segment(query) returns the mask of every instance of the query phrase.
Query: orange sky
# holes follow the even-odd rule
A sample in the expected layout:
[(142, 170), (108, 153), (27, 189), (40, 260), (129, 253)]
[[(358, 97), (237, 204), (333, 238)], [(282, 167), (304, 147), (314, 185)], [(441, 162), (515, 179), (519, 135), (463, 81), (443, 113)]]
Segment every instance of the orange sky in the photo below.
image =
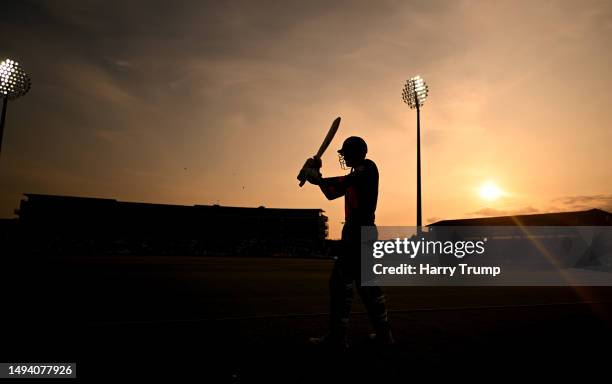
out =
[[(419, 73), (429, 85), (430, 95), (422, 111), (423, 223), (438, 219), (579, 209), (597, 207), (612, 210), (612, 162), (608, 153), (612, 138), (610, 103), (612, 96), (612, 2), (564, 1), (334, 2), (221, 2), (100, 2), (21, 2), (11, 5), (0, 17), (0, 55), (15, 58), (33, 76), (30, 94), (9, 104), (0, 168), (0, 216), (11, 217), (23, 192), (117, 198), (124, 201), (249, 206), (323, 208), (330, 218), (330, 237), (338, 237), (343, 213), (342, 201), (327, 202), (316, 187), (298, 188), (295, 177), (305, 158), (314, 154), (334, 117), (343, 116), (340, 132), (323, 158), (325, 176), (341, 174), (335, 151), (348, 135), (364, 136), (381, 175), (377, 225), (415, 225), (415, 113), (401, 101), (404, 80)], [(491, 202), (479, 197), (478, 186), (492, 180), (506, 193)]]

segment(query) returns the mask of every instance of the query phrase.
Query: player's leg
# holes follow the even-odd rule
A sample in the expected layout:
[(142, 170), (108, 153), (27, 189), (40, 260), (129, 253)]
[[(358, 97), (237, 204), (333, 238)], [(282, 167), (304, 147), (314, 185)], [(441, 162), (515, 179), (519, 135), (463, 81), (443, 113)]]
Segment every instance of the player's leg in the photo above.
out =
[(347, 268), (348, 266), (344, 258), (337, 259), (329, 281), (330, 299), (330, 333), (337, 335), (342, 338), (346, 338), (348, 325), (353, 299), (354, 283), (350, 272)]
[(341, 348), (343, 349), (347, 347), (347, 331), (353, 296), (354, 285), (352, 280), (347, 280), (351, 274), (346, 270), (346, 266), (341, 256), (335, 263), (329, 281), (330, 303), (329, 326), (329, 333), (322, 337), (316, 337), (309, 339), (312, 344), (322, 345)]
[(376, 341), (380, 342), (383, 344), (393, 344), (394, 342), (391, 331), (391, 328), (388, 313), (386, 306), (386, 297), (383, 293), (381, 288), (377, 286), (362, 286), (359, 284), (357, 288), (359, 294), (368, 314), (369, 318), (376, 333), (375, 335)]

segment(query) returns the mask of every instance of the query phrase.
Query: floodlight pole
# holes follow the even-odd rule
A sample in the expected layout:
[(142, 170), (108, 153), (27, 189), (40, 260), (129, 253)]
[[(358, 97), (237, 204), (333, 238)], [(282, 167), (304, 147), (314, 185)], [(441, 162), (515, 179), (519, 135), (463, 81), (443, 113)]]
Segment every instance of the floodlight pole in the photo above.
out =
[(8, 97), (3, 97), (2, 100), (2, 110), (0, 120), (0, 156), (1, 154), (2, 143), (4, 127), (5, 122), (6, 112), (8, 105)]
[(416, 108), (417, 114), (417, 209), (416, 232), (416, 236), (420, 237), (422, 233), (422, 214), (421, 191), (421, 159), (420, 136), (420, 106), (425, 100), (428, 94), (428, 86), (420, 76), (415, 76), (406, 81), (402, 94), (402, 97), (405, 103), (412, 109)]
[(9, 99), (13, 100), (26, 94), (29, 90), (31, 86), (31, 80), (28, 74), (24, 72), (17, 62), (10, 59), (6, 59), (0, 62), (0, 94), (2, 98), (2, 110), (0, 118), (0, 154), (1, 152), (2, 141), (7, 108)]
[(420, 109), (416, 91), (415, 92), (416, 107), (417, 115), (417, 214), (417, 224), (417, 236), (421, 236), (422, 230), (422, 220), (421, 197), (421, 165), (420, 142)]

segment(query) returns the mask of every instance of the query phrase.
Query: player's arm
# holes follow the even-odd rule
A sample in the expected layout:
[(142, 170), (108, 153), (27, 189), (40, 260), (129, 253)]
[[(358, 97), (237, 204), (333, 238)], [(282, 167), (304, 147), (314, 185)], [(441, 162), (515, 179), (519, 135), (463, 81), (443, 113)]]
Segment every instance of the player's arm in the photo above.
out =
[(345, 195), (348, 185), (346, 181), (346, 176), (338, 176), (340, 177), (320, 178), (319, 181), (319, 186), (321, 190), (328, 200), (333, 200), (340, 197)]
[(345, 195), (345, 194), (350, 185), (367, 185), (375, 175), (375, 169), (364, 166), (360, 166), (352, 169), (351, 173), (344, 176), (325, 178), (318, 178), (318, 185), (326, 197), (330, 200), (332, 200)]
[(314, 185), (318, 185), (328, 200), (332, 200), (344, 195), (348, 186), (345, 181), (345, 176), (327, 178), (323, 178), (320, 172), (321, 164), (322, 166), (320, 159), (312, 158), (305, 163), (308, 165), (303, 171), (307, 181)]

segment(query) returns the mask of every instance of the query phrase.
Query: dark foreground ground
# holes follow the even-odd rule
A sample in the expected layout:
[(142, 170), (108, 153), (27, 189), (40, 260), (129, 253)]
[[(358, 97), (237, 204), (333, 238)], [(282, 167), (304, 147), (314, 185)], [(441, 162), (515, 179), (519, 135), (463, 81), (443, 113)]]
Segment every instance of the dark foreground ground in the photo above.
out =
[(76, 362), (79, 380), (144, 382), (146, 378), (165, 378), (164, 382), (177, 382), (189, 377), (199, 382), (328, 382), (332, 379), (357, 382), (387, 379), (406, 382), (422, 375), (434, 380), (444, 376), (471, 378), (475, 376), (498, 379), (516, 375), (531, 378), (534, 369), (551, 378), (577, 372), (584, 378), (608, 373), (612, 358), (612, 290), (608, 288), (526, 287), (415, 288), (393, 287), (386, 288), (397, 346), (382, 350), (367, 344), (368, 322), (360, 302), (356, 298), (351, 325), (351, 349), (345, 353), (329, 353), (307, 346), (307, 337), (325, 332), (328, 308), (327, 283), (332, 261), (251, 258), (142, 257), (118, 257), (63, 260), (36, 260), (4, 261), (2, 271), (2, 318), (3, 332), (0, 362)]

